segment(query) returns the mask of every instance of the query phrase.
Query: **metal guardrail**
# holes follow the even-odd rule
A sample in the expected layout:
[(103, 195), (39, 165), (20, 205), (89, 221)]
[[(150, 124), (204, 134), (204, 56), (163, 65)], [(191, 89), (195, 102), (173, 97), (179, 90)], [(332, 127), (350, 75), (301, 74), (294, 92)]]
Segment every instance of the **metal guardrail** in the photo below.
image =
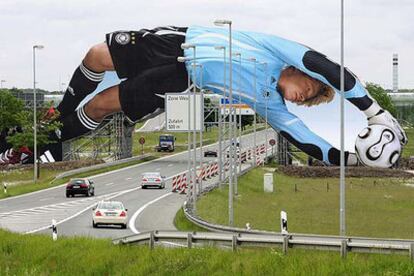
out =
[[(360, 237), (347, 237), (323, 235), (301, 234), (294, 233), (286, 235), (282, 235), (281, 233), (261, 230), (249, 230), (242, 228), (231, 227), (222, 225), (212, 224), (201, 219), (191, 214), (191, 209), (184, 204), (183, 208), (185, 216), (193, 223), (205, 229), (216, 232), (236, 234), (247, 234), (267, 237), (268, 236), (274, 236), (287, 238), (288, 247), (297, 247), (326, 250), (339, 250), (342, 256), (346, 256), (347, 252), (380, 253), (388, 254), (392, 253), (405, 254), (409, 254), (411, 260), (414, 261), (414, 240), (394, 239), (383, 239)], [(284, 253), (287, 249), (284, 244), (283, 248)]]
[(377, 253), (382, 253), (386, 254), (393, 253), (409, 255), (411, 260), (414, 261), (414, 240), (389, 240), (380, 239), (352, 237), (326, 236), (294, 234), (284, 235), (277, 233), (228, 233), (206, 232), (188, 232), (166, 231), (151, 231), (112, 240), (115, 245), (132, 244), (147, 244), (151, 249), (155, 247), (157, 243), (161, 243), (167, 242), (176, 246), (183, 246), (191, 248), (196, 245), (215, 245), (228, 246), (235, 250), (239, 247), (264, 246), (281, 247), (285, 255), (289, 248), (300, 248), (339, 251), (344, 258), (348, 252)]
[(56, 176), (54, 180), (60, 179), (66, 177), (81, 173), (87, 172), (99, 169), (105, 168), (126, 163), (133, 161), (137, 161), (151, 156), (151, 154), (145, 154), (143, 155), (137, 156), (123, 159), (114, 161), (112, 162), (99, 164), (87, 167), (81, 168), (76, 169), (64, 172)]

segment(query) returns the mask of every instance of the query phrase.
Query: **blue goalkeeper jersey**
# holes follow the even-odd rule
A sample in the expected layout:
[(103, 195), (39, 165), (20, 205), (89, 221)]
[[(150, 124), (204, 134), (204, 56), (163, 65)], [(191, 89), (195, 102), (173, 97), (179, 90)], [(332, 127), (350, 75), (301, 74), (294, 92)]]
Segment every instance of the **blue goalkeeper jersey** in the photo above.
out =
[[(268, 108), (268, 120), (269, 124), (297, 147), (312, 156), (329, 164), (339, 164), (339, 151), (322, 138), (313, 132), (296, 116), (288, 110), (281, 94), (276, 88), (281, 71), (288, 66), (294, 66), (312, 77), (321, 81), (339, 92), (339, 65), (329, 60), (323, 55), (304, 45), (272, 35), (254, 32), (232, 31), (233, 54), (232, 63), (232, 76), (233, 98), (238, 99), (240, 94), (242, 102), (253, 108), (255, 101), (257, 113), (265, 118), (266, 106), (266, 100)], [(224, 28), (211, 28), (194, 26), (187, 29), (186, 43), (196, 45), (196, 58), (202, 69), (196, 66), (196, 83), (198, 87), (202, 87), (221, 95), (223, 94), (223, 83), (227, 84), (225, 90), (228, 97), (230, 80), (229, 67), (228, 30)], [(346, 70), (345, 75), (345, 97), (362, 111), (367, 109), (373, 102), (360, 82), (350, 71)], [(190, 60), (186, 64), (188, 72), (193, 79), (193, 67)], [(184, 51), (186, 57), (193, 58), (193, 51), (191, 48)], [(224, 61), (224, 51), (215, 49), (216, 46), (224, 46), (226, 58)], [(233, 55), (238, 52), (241, 56), (241, 63), (239, 56)], [(226, 70), (226, 80), (224, 81), (224, 70)], [(257, 62), (252, 62), (250, 58), (255, 58)], [(256, 75), (256, 89), (254, 89), (255, 81)]]

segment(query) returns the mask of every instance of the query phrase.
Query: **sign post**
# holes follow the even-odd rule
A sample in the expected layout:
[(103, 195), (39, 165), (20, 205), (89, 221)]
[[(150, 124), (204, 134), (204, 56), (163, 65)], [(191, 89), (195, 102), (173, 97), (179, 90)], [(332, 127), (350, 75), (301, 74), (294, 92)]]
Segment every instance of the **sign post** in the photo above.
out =
[(142, 135), (139, 140), (140, 145), (141, 143), (142, 151), (142, 156), (144, 153), (144, 149), (145, 139)]
[[(203, 104), (203, 99), (201, 94), (175, 93), (165, 93), (166, 103), (166, 130), (170, 132), (174, 132), (201, 131), (204, 119)], [(194, 96), (195, 98), (195, 109), (192, 103), (189, 108), (188, 100), (193, 103)], [(192, 114), (195, 114), (195, 123), (193, 118)]]
[(276, 143), (275, 139), (271, 139), (269, 140), (269, 144), (272, 148), (272, 155), (271, 159), (273, 159), (274, 153), (274, 146)]

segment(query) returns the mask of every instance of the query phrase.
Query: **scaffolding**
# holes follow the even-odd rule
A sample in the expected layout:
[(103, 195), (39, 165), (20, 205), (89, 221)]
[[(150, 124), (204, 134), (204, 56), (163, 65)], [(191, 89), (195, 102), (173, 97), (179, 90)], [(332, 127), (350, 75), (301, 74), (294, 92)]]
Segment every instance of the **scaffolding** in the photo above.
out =
[(118, 160), (130, 157), (132, 156), (132, 147), (133, 143), (132, 134), (135, 126), (124, 123), (126, 122), (123, 113), (116, 113), (104, 119), (97, 129), (81, 137), (68, 141), (64, 142), (62, 147), (63, 153), (63, 160), (98, 159), (103, 159), (107, 161)]

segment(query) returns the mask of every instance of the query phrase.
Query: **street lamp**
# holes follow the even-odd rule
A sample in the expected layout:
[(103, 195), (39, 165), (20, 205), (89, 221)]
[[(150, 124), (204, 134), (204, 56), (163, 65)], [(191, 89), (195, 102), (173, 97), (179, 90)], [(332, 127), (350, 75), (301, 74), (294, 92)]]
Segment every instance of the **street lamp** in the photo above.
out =
[(229, 189), (229, 226), (233, 226), (234, 217), (233, 206), (233, 188), (234, 166), (233, 162), (234, 154), (234, 148), (233, 125), (233, 121), (232, 117), (234, 113), (233, 112), (233, 105), (232, 70), (232, 28), (231, 30), (232, 24), (231, 20), (220, 19), (222, 20), (215, 20), (214, 23), (217, 26), (223, 26), (228, 25), (229, 31), (229, 90), (229, 98), (230, 104), (229, 102), (230, 112), (229, 122), (230, 130), (229, 128), (230, 144), (230, 166)]
[(345, 203), (346, 182), (345, 184), (345, 163), (344, 140), (344, 101), (345, 97), (344, 90), (344, 0), (341, 0), (341, 30), (340, 49), (341, 55), (340, 78), (340, 92), (341, 96), (340, 107), (340, 128), (341, 126), (340, 135), (341, 139), (340, 140), (340, 235), (345, 237), (346, 231)]
[(34, 96), (33, 103), (33, 114), (34, 120), (33, 118), (34, 128), (34, 180), (35, 184), (37, 182), (38, 174), (37, 153), (37, 122), (36, 113), (37, 109), (36, 94), (36, 66), (35, 61), (36, 61), (35, 57), (36, 49), (40, 50), (44, 48), (44, 46), (42, 45), (34, 45), (33, 48), (33, 98)]
[[(241, 154), (240, 145), (242, 145), (241, 141), (242, 137), (242, 129), (241, 131), (242, 124), (241, 115), (242, 117), (241, 110), (241, 91), (242, 93), (241, 84), (242, 66), (241, 53), (239, 52), (237, 52), (233, 55), (239, 58), (239, 71), (238, 96), (238, 103), (239, 109), (238, 107), (239, 113), (238, 111), (239, 119), (239, 126), (238, 137), (239, 149), (240, 151), (238, 157), (237, 157), (239, 164), (238, 163), (239, 169), (240, 174), (241, 172)], [(237, 179), (236, 177), (235, 188), (235, 195), (239, 194), (238, 193), (238, 184)]]
[[(222, 154), (223, 148), (222, 150), (223, 133), (222, 106), (220, 102), (219, 107), (219, 183), (220, 187), (222, 185), (223, 177), (223, 161)], [(224, 46), (215, 46), (214, 48), (217, 50), (223, 50), (223, 99), (226, 99), (226, 47)]]
[[(267, 154), (268, 132), (268, 105), (269, 91), (266, 89), (265, 94), (263, 95), (265, 98), (265, 155), (263, 165), (263, 167), (267, 158)], [(264, 66), (265, 76), (265, 80), (266, 86), (267, 88), (268, 82), (268, 77), (267, 66), (267, 62), (261, 62), (260, 64)]]
[(255, 167), (257, 163), (255, 162), (257, 161), (256, 156), (256, 148), (257, 144), (256, 139), (256, 106), (257, 98), (256, 94), (257, 88), (256, 89), (257, 83), (257, 59), (253, 57), (248, 59), (254, 63), (254, 84), (253, 82), (254, 88), (254, 158), (253, 162)]
[(193, 211), (196, 212), (196, 200), (197, 196), (196, 191), (196, 159), (197, 161), (196, 152), (196, 83), (196, 72), (197, 68), (196, 61), (196, 45), (186, 43), (182, 43), (180, 48), (184, 50), (188, 49), (192, 49), (193, 51), (193, 61), (192, 65), (193, 69), (193, 80), (194, 84), (193, 89), (193, 94), (194, 98), (193, 105), (194, 110), (193, 111), (193, 155), (194, 161), (192, 177), (193, 183), (193, 189), (192, 193), (193, 197)]
[[(191, 182), (192, 173), (191, 172), (192, 166), (191, 145), (191, 136), (190, 127), (191, 129), (190, 118), (191, 114), (190, 109), (190, 97), (191, 81), (190, 74), (188, 74), (188, 90), (187, 88), (188, 94), (188, 107), (187, 105), (188, 111), (188, 121), (187, 142), (187, 147), (188, 153), (187, 166), (188, 178)], [(181, 57), (177, 57), (177, 61), (183, 63), (187, 61), (191, 61), (193, 59), (186, 57), (179, 56)], [(190, 193), (187, 193), (187, 201), (190, 202)]]

